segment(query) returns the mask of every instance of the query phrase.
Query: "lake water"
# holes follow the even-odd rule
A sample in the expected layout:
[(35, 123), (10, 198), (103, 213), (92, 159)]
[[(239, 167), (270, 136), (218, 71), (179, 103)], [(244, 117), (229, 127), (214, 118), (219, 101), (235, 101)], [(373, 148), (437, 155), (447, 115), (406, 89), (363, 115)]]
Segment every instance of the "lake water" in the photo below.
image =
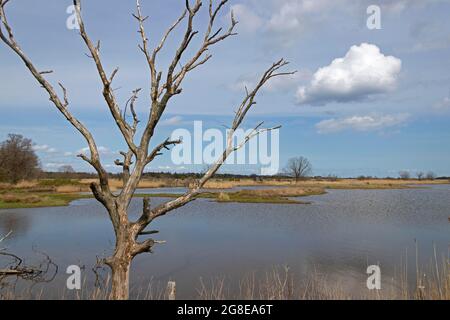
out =
[[(131, 280), (134, 287), (146, 287), (150, 280), (161, 283), (173, 280), (177, 282), (177, 297), (182, 298), (195, 298), (200, 278), (207, 279), (224, 276), (230, 284), (236, 284), (244, 275), (253, 273), (261, 275), (275, 266), (288, 265), (296, 280), (314, 271), (323, 274), (327, 279), (341, 281), (349, 290), (358, 291), (365, 290), (367, 265), (380, 264), (384, 283), (397, 275), (407, 255), (411, 269), (410, 281), (415, 281), (416, 242), (418, 247), (420, 264), (429, 264), (432, 258), (434, 246), (439, 258), (448, 257), (450, 238), (450, 185), (440, 185), (426, 188), (395, 190), (331, 190), (324, 195), (301, 198), (312, 203), (307, 205), (238, 204), (213, 202), (207, 199), (200, 199), (154, 222), (150, 229), (161, 231), (154, 238), (160, 240), (167, 240), (166, 244), (156, 246), (153, 254), (142, 255), (136, 258), (132, 267)], [(13, 231), (12, 235), (2, 245), (32, 264), (40, 261), (41, 257), (35, 250), (46, 252), (60, 268), (54, 281), (45, 285), (45, 296), (56, 297), (64, 290), (67, 265), (85, 266), (84, 273), (90, 284), (93, 278), (92, 267), (95, 263), (96, 256), (106, 256), (112, 251), (114, 243), (113, 231), (105, 211), (94, 199), (76, 200), (67, 207), (27, 209), (0, 210), (0, 235)], [(142, 206), (140, 199), (134, 199), (131, 208), (131, 217), (137, 217)], [(184, 190), (177, 188), (152, 190), (152, 192), (179, 192)], [(152, 205), (166, 200), (153, 198)]]

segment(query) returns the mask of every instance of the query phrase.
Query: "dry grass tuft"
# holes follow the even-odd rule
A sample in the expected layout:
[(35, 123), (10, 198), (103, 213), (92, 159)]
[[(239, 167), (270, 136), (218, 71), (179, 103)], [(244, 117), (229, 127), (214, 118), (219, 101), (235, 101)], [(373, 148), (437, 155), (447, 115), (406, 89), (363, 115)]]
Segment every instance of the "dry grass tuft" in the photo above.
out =
[[(190, 299), (208, 300), (344, 300), (450, 300), (450, 278), (448, 261), (444, 261), (442, 266), (432, 265), (427, 273), (419, 269), (417, 277), (417, 285), (410, 289), (406, 283), (405, 278), (401, 276), (392, 287), (385, 287), (380, 291), (369, 291), (361, 287), (361, 292), (354, 292), (339, 281), (332, 281), (325, 276), (316, 271), (311, 272), (308, 276), (296, 282), (288, 266), (281, 267), (275, 267), (258, 277), (253, 273), (243, 276), (238, 283), (237, 290), (230, 290), (231, 282), (224, 277), (215, 277), (208, 280), (200, 278), (196, 296), (190, 297)], [(108, 276), (101, 286), (94, 287), (88, 284), (85, 279), (82, 285), (82, 289), (78, 291), (69, 291), (65, 290), (57, 297), (51, 299), (70, 300), (108, 300), (110, 293), (110, 277)], [(150, 280), (147, 286), (135, 286), (130, 289), (131, 299), (140, 300), (164, 300), (168, 298), (165, 283)], [(25, 290), (18, 292), (9, 287), (2, 291), (0, 285), (0, 299), (7, 300), (21, 300), (26, 299), (39, 300), (48, 297), (43, 289), (35, 290)]]
[(4, 202), (5, 203), (16, 203), (33, 204), (38, 203), (41, 201), (40, 197), (36, 196), (37, 195), (17, 194), (2, 194), (4, 195), (0, 195), (0, 201)]
[(229, 195), (226, 193), (223, 192), (219, 193), (219, 194), (217, 198), (220, 201), (230, 201), (231, 199)]

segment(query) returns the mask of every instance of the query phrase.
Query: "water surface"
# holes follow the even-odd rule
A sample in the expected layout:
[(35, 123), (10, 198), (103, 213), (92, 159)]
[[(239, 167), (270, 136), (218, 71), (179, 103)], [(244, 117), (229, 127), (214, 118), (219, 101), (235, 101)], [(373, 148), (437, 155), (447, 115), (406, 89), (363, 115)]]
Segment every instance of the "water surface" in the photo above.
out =
[[(161, 231), (155, 238), (159, 240), (167, 240), (166, 244), (156, 246), (153, 254), (139, 256), (132, 266), (132, 282), (134, 287), (145, 286), (151, 280), (163, 283), (169, 280), (177, 281), (177, 293), (179, 298), (195, 298), (200, 278), (207, 279), (224, 276), (231, 283), (237, 283), (245, 274), (256, 273), (261, 274), (275, 266), (289, 265), (296, 279), (301, 279), (314, 270), (326, 275), (328, 279), (341, 281), (351, 290), (365, 290), (366, 269), (369, 264), (379, 264), (382, 268), (383, 280), (387, 281), (396, 276), (406, 255), (411, 266), (415, 263), (416, 242), (418, 244), (420, 264), (428, 264), (433, 256), (433, 245), (439, 257), (447, 256), (450, 240), (450, 185), (440, 185), (427, 188), (394, 190), (331, 190), (325, 195), (306, 197), (301, 200), (311, 201), (311, 205), (249, 204), (215, 203), (208, 199), (200, 199), (156, 221), (150, 228)], [(67, 266), (74, 264), (85, 266), (84, 275), (92, 282), (93, 276), (91, 269), (96, 260), (96, 256), (105, 256), (111, 253), (114, 243), (114, 234), (105, 210), (94, 199), (83, 199), (72, 202), (68, 207), (0, 210), (0, 235), (12, 230), (14, 234), (4, 243), (13, 253), (26, 258), (26, 263), (34, 263), (41, 258), (34, 250), (44, 251), (61, 267), (55, 280), (46, 286), (46, 295), (57, 295), (64, 289), (66, 276), (64, 272)], [(141, 199), (136, 199), (131, 203), (131, 217), (137, 217), (142, 207)], [(184, 188), (142, 190), (139, 192), (176, 193), (184, 192)], [(152, 206), (169, 199), (152, 198)]]

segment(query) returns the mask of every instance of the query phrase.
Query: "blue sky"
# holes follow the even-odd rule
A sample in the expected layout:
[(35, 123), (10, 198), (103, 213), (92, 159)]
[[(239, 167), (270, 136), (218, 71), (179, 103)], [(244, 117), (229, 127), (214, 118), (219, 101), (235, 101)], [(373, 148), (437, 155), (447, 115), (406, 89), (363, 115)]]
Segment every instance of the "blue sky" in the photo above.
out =
[[(251, 86), (259, 74), (282, 56), (291, 62), (290, 68), (298, 70), (296, 75), (271, 82), (257, 99), (258, 103), (244, 126), (250, 128), (261, 119), (269, 126), (281, 124), (280, 141), (280, 159), (282, 166), (290, 157), (303, 155), (311, 160), (316, 175), (356, 176), (361, 175), (396, 176), (399, 170), (422, 171), (434, 170), (438, 175), (450, 175), (450, 75), (448, 71), (450, 63), (450, 0), (393, 0), (387, 1), (311, 0), (231, 0), (218, 21), (226, 27), (232, 9), (240, 23), (237, 27), (239, 35), (212, 48), (213, 59), (190, 75), (185, 82), (183, 94), (173, 100), (154, 140), (155, 145), (178, 128), (193, 129), (193, 121), (203, 120), (205, 127), (218, 127), (230, 123), (235, 107), (243, 97), (245, 85)], [(47, 77), (54, 83), (62, 81), (68, 89), (72, 112), (91, 129), (102, 148), (102, 156), (109, 170), (114, 170), (113, 161), (124, 144), (101, 96), (101, 87), (92, 61), (85, 56), (86, 49), (77, 32), (66, 27), (69, 14), (65, 11), (72, 1), (41, 0), (38, 7), (33, 0), (14, 0), (6, 7), (18, 41), (37, 66), (56, 71)], [(75, 154), (86, 146), (83, 140), (50, 103), (47, 97), (15, 55), (1, 43), (0, 48), (0, 139), (4, 139), (8, 133), (19, 133), (33, 139), (45, 170), (57, 170), (62, 164), (70, 164), (78, 170), (90, 170)], [(92, 39), (102, 39), (102, 57), (108, 70), (121, 67), (115, 83), (119, 101), (125, 103), (133, 89), (142, 87), (144, 91), (137, 107), (142, 116), (148, 111), (146, 98), (148, 77), (145, 61), (137, 46), (140, 41), (135, 20), (131, 15), (134, 10), (134, 1), (84, 0), (83, 13), (88, 31)], [(150, 16), (146, 28), (152, 45), (158, 42), (164, 31), (182, 13), (184, 0), (141, 0), (144, 12)], [(381, 7), (381, 30), (368, 30), (366, 7), (375, 3)], [(179, 171), (200, 169), (195, 167), (181, 168), (171, 163), (170, 155), (165, 155), (150, 165), (150, 170)], [(180, 37), (175, 34), (160, 55), (159, 64), (162, 69), (168, 64)], [(194, 25), (201, 31), (206, 27), (207, 5)], [(253, 168), (237, 166), (225, 169), (233, 172), (252, 173)]]

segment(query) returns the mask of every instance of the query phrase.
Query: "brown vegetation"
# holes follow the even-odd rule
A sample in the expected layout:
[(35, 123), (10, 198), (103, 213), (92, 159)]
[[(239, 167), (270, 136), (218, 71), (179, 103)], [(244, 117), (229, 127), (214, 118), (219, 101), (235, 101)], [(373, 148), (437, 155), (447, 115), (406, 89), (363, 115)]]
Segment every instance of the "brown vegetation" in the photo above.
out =
[[(411, 287), (406, 283), (405, 270), (389, 283), (382, 284), (382, 290), (369, 291), (365, 286), (365, 282), (361, 280), (360, 290), (356, 291), (347, 287), (343, 281), (333, 280), (318, 271), (313, 271), (308, 275), (300, 279), (294, 277), (289, 267), (275, 267), (257, 276), (256, 273), (246, 274), (235, 283), (224, 277), (216, 277), (209, 279), (200, 278), (197, 288), (197, 295), (189, 298), (203, 300), (347, 300), (450, 300), (450, 278), (448, 261), (444, 261), (438, 265), (434, 262), (425, 270), (418, 268), (416, 278), (416, 285)], [(68, 299), (83, 300), (106, 300), (110, 298), (110, 290), (111, 280), (109, 275), (100, 286), (92, 288), (84, 280), (81, 291), (70, 292), (63, 290), (60, 294), (59, 299), (64, 300)], [(138, 300), (167, 300), (166, 287), (164, 283), (151, 280), (148, 285), (135, 287), (131, 291), (131, 298)], [(46, 296), (45, 289), (39, 290), (24, 290), (20, 292), (13, 290), (0, 290), (0, 298), (5, 300), (32, 299), (40, 300)]]

